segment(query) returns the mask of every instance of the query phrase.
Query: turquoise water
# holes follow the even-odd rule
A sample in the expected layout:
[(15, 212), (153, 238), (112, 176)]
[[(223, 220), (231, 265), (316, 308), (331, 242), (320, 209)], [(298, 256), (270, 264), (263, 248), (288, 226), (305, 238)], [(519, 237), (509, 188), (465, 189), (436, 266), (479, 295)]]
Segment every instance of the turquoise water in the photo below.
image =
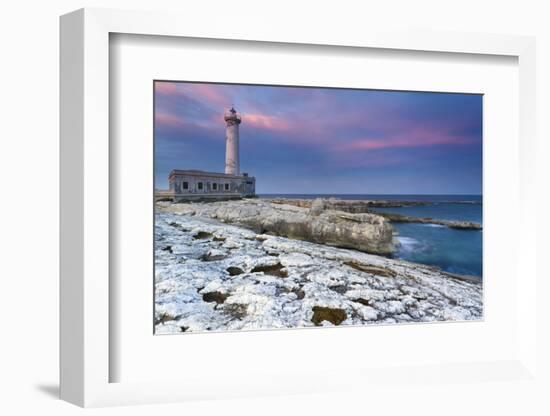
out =
[[(400, 244), (393, 257), (424, 264), (436, 266), (451, 273), (476, 276), (482, 278), (482, 239), (483, 231), (477, 230), (459, 230), (433, 224), (393, 223), (393, 227), (399, 233), (396, 237)], [(392, 208), (384, 208), (372, 209), (377, 211), (419, 217), (428, 217), (436, 219), (470, 221), (482, 224), (482, 198), (478, 195), (317, 195), (310, 195), (300, 194), (280, 195), (260, 195), (267, 197), (278, 197), (308, 199), (319, 197), (361, 200), (366, 199), (413, 201), (426, 201), (430, 205)]]

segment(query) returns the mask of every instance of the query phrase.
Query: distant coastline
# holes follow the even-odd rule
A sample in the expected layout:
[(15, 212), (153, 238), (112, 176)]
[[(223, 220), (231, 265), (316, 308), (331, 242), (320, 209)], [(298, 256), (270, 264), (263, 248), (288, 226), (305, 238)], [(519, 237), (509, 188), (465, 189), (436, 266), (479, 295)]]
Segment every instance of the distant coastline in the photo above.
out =
[(258, 198), (268, 199), (277, 198), (300, 199), (333, 198), (345, 200), (382, 200), (397, 201), (426, 202), (439, 203), (443, 202), (461, 204), (459, 203), (472, 204), (482, 204), (482, 195), (476, 194), (320, 194), (314, 193), (310, 194), (294, 193), (287, 194), (283, 193), (258, 193)]

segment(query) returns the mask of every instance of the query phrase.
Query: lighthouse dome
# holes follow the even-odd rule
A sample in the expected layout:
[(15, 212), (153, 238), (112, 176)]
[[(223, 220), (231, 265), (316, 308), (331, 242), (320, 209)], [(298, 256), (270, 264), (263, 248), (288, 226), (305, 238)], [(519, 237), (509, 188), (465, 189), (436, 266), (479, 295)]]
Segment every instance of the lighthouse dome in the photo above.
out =
[(224, 113), (224, 120), (227, 122), (231, 121), (240, 123), (241, 119), (236, 110), (232, 107), (229, 109), (227, 109)]

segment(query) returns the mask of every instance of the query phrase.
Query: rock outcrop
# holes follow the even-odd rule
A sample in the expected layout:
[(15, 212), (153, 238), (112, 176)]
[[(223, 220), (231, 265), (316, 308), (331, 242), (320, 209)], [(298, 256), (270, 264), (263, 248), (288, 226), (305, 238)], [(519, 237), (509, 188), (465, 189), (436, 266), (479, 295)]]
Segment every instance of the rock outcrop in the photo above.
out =
[(423, 224), (432, 224), (445, 226), (450, 228), (468, 230), (481, 230), (482, 228), (481, 224), (473, 222), (467, 221), (462, 221), (444, 220), (429, 218), (406, 216), (406, 215), (383, 213), (378, 214), (382, 216), (392, 222), (422, 223)]
[(366, 213), (372, 208), (394, 208), (412, 206), (421, 206), (430, 205), (432, 202), (420, 201), (403, 201), (381, 200), (346, 200), (334, 198), (300, 199), (280, 198), (273, 199), (265, 199), (272, 204), (291, 205), (306, 208), (311, 208), (314, 204), (318, 204), (322, 203), (325, 209), (329, 209), (342, 211), (350, 213)]
[(161, 212), (167, 212), (213, 218), (225, 223), (240, 225), (261, 234), (268, 234), (344, 248), (349, 248), (373, 254), (389, 254), (394, 250), (392, 234), (393, 230), (389, 222), (382, 216), (370, 213), (362, 213), (356, 214), (339, 211), (328, 208), (322, 201), (316, 202), (311, 209), (293, 205), (281, 204), (260, 200), (248, 200), (220, 202), (175, 204), (157, 203), (157, 209)]
[[(369, 213), (382, 216), (392, 222), (401, 222), (431, 224), (442, 225), (450, 228), (468, 230), (482, 230), (482, 225), (478, 223), (467, 221), (458, 221), (409, 216), (395, 213), (374, 212), (372, 208), (396, 208), (412, 206), (421, 206), (430, 205), (432, 202), (418, 201), (400, 201), (378, 200), (344, 200), (333, 198), (323, 199), (319, 198), (314, 200), (300, 199), (276, 199), (266, 200), (273, 204), (295, 206), (303, 208), (309, 208), (313, 215), (317, 215), (324, 210), (335, 210), (353, 214), (364, 213)], [(468, 201), (453, 201), (454, 204), (468, 204)]]

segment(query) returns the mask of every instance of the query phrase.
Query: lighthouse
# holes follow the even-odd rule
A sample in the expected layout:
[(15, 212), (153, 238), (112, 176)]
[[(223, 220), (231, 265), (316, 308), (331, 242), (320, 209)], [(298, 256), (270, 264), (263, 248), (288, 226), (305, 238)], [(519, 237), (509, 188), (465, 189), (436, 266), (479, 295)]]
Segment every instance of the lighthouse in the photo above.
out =
[[(226, 150), (225, 173), (207, 171), (195, 169), (175, 169), (170, 172), (168, 180), (169, 184), (169, 190), (156, 190), (155, 199), (160, 202), (166, 200), (175, 202), (196, 201), (226, 200), (255, 197), (255, 188), (256, 178), (240, 171), (239, 142), (239, 126), (241, 122), (241, 117), (233, 107), (224, 112), (224, 120), (226, 124)], [(222, 127), (220, 122), (220, 133)]]
[(239, 176), (240, 174), (239, 140), (239, 126), (241, 122), (241, 118), (233, 107), (224, 113), (224, 119), (226, 123), (226, 151), (225, 174)]

